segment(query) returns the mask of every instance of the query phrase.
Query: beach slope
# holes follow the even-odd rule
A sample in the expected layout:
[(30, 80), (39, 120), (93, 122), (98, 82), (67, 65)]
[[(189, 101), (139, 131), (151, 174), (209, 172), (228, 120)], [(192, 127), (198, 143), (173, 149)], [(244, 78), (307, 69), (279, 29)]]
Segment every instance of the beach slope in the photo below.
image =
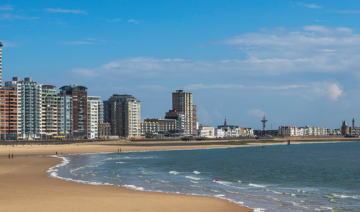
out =
[(176, 212), (185, 211), (227, 211), (248, 212), (252, 210), (221, 199), (206, 197), (149, 192), (135, 191), (119, 187), (107, 186), (99, 186), (79, 184), (46, 177), (46, 171), (62, 161), (58, 158), (40, 157), (15, 157), (14, 159), (0, 158), (0, 199), (1, 211), (60, 211), (105, 211), (109, 212), (114, 211), (149, 211), (164, 212), (172, 211)]

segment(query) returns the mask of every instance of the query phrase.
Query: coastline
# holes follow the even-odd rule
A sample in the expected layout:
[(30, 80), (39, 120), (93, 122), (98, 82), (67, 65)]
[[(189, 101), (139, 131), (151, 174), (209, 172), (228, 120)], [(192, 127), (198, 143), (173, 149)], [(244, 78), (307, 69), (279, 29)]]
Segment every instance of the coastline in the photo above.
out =
[[(163, 142), (160, 146), (158, 142), (152, 146), (143, 146), (143, 144), (126, 145), (115, 141), (111, 142), (84, 143), (65, 145), (36, 145), (0, 146), (0, 184), (2, 188), (0, 204), (4, 206), (4, 211), (22, 211), (26, 209), (28, 211), (57, 210), (61, 211), (66, 210), (82, 210), (97, 211), (105, 209), (109, 211), (115, 210), (130, 211), (138, 210), (143, 211), (225, 211), (236, 211), (245, 212), (253, 210), (225, 200), (211, 197), (193, 196), (186, 195), (136, 191), (120, 187), (108, 186), (98, 186), (68, 182), (59, 179), (47, 177), (46, 171), (62, 162), (61, 158), (47, 157), (35, 157), (54, 155), (58, 151), (58, 156), (62, 154), (75, 154), (117, 152), (120, 148), (123, 152), (128, 151), (149, 151), (164, 150), (187, 149), (201, 149), (231, 147), (247, 147), (259, 145), (284, 145), (287, 143), (248, 143), (248, 145), (190, 145), (192, 144), (169, 146), (167, 142)], [(315, 142), (292, 142), (293, 144), (304, 143), (332, 143), (337, 141)], [(7, 159), (9, 152), (15, 155), (14, 159)], [(31, 157), (17, 157), (21, 155)]]
[[(125, 188), (112, 186), (97, 186), (85, 184), (80, 184), (47, 177), (47, 171), (51, 168), (61, 163), (63, 159), (52, 157), (37, 157), (42, 156), (56, 155), (54, 151), (58, 151), (59, 154), (77, 154), (111, 152), (116, 152), (119, 147), (124, 151), (165, 150), (170, 148), (164, 147), (153, 147), (109, 146), (81, 144), (62, 145), (42, 145), (38, 146), (20, 145), (12, 147), (8, 146), (0, 146), (0, 184), (2, 191), (0, 194), (0, 204), (3, 211), (45, 211), (49, 210), (56, 211), (63, 211), (68, 210), (79, 211), (147, 211), (228, 211), (249, 212), (253, 210), (225, 200), (211, 197), (193, 196), (187, 195), (137, 191)], [(8, 152), (15, 155), (14, 159), (7, 159)], [(184, 146), (183, 149), (193, 149), (193, 146)], [(177, 145), (170, 149), (180, 149)], [(29, 157), (18, 157), (21, 156), (31, 156)]]

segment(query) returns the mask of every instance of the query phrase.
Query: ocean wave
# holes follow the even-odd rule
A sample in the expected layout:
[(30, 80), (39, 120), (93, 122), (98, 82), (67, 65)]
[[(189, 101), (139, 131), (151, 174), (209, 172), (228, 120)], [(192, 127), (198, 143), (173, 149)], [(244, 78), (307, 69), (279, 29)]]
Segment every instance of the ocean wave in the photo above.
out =
[(125, 162), (116, 162), (116, 164), (123, 164), (127, 162)]
[(123, 185), (123, 187), (134, 190), (137, 190), (144, 191), (144, 188), (142, 187), (138, 187), (134, 185)]
[(203, 180), (203, 178), (199, 178), (190, 176), (185, 176), (185, 178), (196, 180)]
[(180, 174), (180, 172), (174, 171), (170, 171), (169, 174), (173, 174), (176, 175)]
[(263, 185), (262, 185), (250, 183), (249, 186), (256, 187), (267, 187), (269, 186)]
[(225, 197), (225, 195), (223, 194), (220, 194), (216, 195), (213, 196), (217, 197)]
[(192, 172), (195, 174), (201, 174), (201, 172), (195, 171)]
[(348, 198), (355, 199), (359, 199), (359, 196), (355, 196), (343, 195), (333, 194), (329, 194), (333, 196), (333, 197), (342, 198)]
[(263, 212), (267, 209), (262, 208), (254, 208), (253, 212)]

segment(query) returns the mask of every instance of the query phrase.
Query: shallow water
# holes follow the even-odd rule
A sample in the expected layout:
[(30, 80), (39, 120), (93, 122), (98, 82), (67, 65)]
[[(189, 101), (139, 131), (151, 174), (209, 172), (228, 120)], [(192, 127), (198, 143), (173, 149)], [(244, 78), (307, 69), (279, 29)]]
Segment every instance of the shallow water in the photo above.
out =
[(256, 209), (256, 211), (360, 211), (360, 143), (350, 142), (346, 143), (333, 143), (289, 145), (275, 145), (262, 147), (244, 147), (186, 150), (110, 153), (112, 154), (88, 154), (61, 156), (65, 159), (63, 163), (49, 170), (49, 176), (80, 183), (121, 186), (132, 189), (150, 191), (196, 195), (211, 196), (222, 198)]

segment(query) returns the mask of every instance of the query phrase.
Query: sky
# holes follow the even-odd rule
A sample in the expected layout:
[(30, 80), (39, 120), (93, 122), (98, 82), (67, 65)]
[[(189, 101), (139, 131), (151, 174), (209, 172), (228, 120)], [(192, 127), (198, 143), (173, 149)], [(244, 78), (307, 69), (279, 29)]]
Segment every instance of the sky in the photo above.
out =
[(193, 94), (193, 103), (197, 105), (197, 114), (200, 124), (215, 126), (223, 124), (225, 117), (230, 124), (257, 129), (262, 128), (261, 117), (266, 114), (268, 121), (268, 129), (276, 129), (280, 126), (325, 126), (331, 129), (340, 128), (342, 119), (350, 123), (353, 118), (360, 121), (360, 71), (360, 36), (359, 31), (360, 1), (338, 0), (306, 1), (262, 0), (252, 1), (238, 0), (216, 1), (210, 0), (156, 1), (125, 0), (119, 1), (33, 1), (1, 0), (0, 5), (0, 40), (3, 44), (3, 83), (15, 77), (30, 77), (40, 84), (48, 84), (58, 86), (76, 84), (88, 87), (88, 95), (101, 96), (104, 101), (113, 94), (130, 94), (141, 101), (142, 118), (161, 118), (171, 107), (171, 93), (181, 88)]

